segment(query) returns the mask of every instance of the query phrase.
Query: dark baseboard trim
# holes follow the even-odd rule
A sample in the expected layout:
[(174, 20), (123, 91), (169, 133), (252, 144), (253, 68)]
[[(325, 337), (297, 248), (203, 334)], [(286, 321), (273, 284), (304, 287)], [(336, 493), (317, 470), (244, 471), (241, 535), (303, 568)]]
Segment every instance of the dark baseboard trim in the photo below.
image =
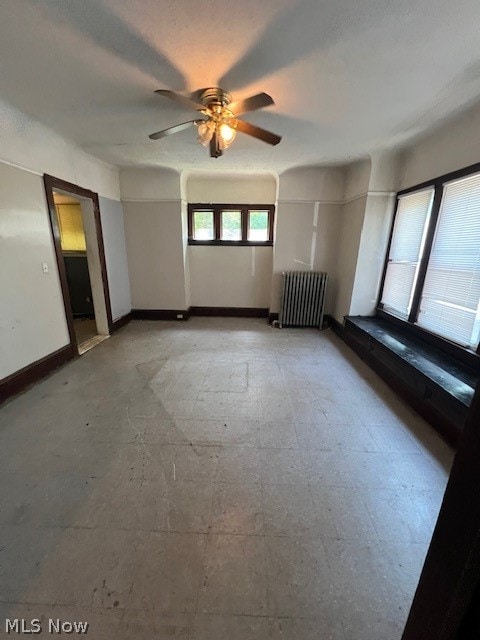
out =
[(271, 324), (276, 321), (278, 321), (279, 315), (279, 313), (277, 312), (273, 312), (268, 314), (268, 320), (269, 324)]
[(132, 313), (130, 310), (130, 312), (112, 322), (112, 333), (114, 333), (123, 327), (127, 324), (132, 320)]
[(342, 338), (344, 337), (344, 325), (337, 320), (334, 316), (330, 315), (326, 315), (325, 318), (329, 326), (335, 334)]
[(202, 307), (192, 306), (189, 311), (192, 316), (228, 317), (246, 317), (267, 318), (269, 314), (269, 310), (266, 308), (252, 308), (230, 307)]
[(60, 349), (39, 360), (0, 380), (0, 404), (46, 376), (75, 357), (75, 353), (71, 343)]
[(170, 320), (184, 321), (189, 319), (190, 315), (190, 310), (180, 310), (158, 309), (132, 309), (131, 314), (131, 319), (146, 320)]
[[(253, 308), (231, 307), (207, 307), (193, 306), (186, 310), (152, 309), (132, 309), (129, 319), (124, 322), (125, 325), (130, 319), (139, 320), (174, 320), (183, 321), (187, 320), (192, 316), (215, 317), (245, 317), (268, 318), (272, 315), (278, 318), (278, 314), (269, 314), (268, 308)], [(124, 320), (125, 316), (119, 320)]]

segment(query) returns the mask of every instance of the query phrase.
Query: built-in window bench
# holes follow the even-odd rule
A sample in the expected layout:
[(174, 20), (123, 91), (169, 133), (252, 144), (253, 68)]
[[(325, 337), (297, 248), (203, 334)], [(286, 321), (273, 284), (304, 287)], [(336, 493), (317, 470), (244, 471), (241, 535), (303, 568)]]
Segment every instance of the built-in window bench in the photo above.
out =
[(433, 346), (387, 321), (379, 317), (346, 317), (343, 335), (344, 339), (369, 366), (380, 374), (385, 381), (397, 391), (453, 445), (458, 445), (480, 373)]

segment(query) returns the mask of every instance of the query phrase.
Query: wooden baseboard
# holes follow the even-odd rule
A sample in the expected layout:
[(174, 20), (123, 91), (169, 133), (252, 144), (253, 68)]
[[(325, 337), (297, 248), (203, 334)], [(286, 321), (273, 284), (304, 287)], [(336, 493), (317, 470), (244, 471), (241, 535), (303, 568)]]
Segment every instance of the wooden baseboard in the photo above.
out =
[[(243, 317), (270, 318), (268, 308), (219, 307), (207, 307), (193, 306), (186, 310), (150, 309), (132, 309), (129, 320), (125, 320), (124, 325), (131, 319), (146, 320), (174, 320), (183, 321), (187, 320), (192, 316), (217, 317)], [(279, 314), (272, 314), (277, 317)]]
[(190, 310), (181, 310), (159, 309), (132, 309), (131, 314), (131, 319), (148, 320), (170, 320), (184, 321), (189, 319), (190, 315)]
[(192, 316), (226, 317), (244, 317), (267, 318), (269, 314), (268, 308), (252, 308), (230, 307), (204, 307), (192, 306), (189, 311)]
[(279, 313), (277, 312), (273, 312), (268, 314), (268, 320), (269, 324), (271, 324), (279, 319)]
[(112, 333), (114, 333), (123, 327), (127, 324), (132, 320), (132, 313), (130, 310), (130, 312), (112, 322)]
[(71, 344), (69, 344), (41, 359), (0, 380), (0, 405), (9, 398), (17, 394), (22, 391), (27, 387), (40, 380), (76, 356)]
[(325, 318), (329, 326), (335, 334), (342, 338), (343, 338), (344, 334), (344, 325), (337, 320), (334, 316), (330, 315), (326, 315)]

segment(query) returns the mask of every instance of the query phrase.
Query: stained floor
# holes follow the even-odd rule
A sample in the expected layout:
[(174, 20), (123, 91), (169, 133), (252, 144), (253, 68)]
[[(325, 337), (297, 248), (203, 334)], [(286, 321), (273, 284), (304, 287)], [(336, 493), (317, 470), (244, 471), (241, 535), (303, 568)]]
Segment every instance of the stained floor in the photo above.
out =
[(87, 318), (74, 318), (74, 328), (77, 344), (80, 345), (95, 337), (98, 333), (95, 319)]
[(89, 639), (147, 640), (179, 638), (188, 640), (399, 640), (437, 515), (452, 458), (451, 449), (330, 331), (272, 329), (263, 320), (194, 318), (185, 323), (135, 322), (0, 409), (0, 618), (42, 618), (45, 638), (47, 619), (89, 622)]

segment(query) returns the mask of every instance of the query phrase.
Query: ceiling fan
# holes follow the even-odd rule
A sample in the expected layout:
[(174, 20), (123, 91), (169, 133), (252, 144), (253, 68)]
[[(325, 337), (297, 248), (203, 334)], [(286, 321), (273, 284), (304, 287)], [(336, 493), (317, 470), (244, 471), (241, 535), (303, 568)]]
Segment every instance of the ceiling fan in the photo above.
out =
[(252, 111), (274, 104), (273, 100), (267, 93), (260, 93), (243, 100), (232, 102), (231, 94), (217, 87), (212, 87), (202, 91), (198, 102), (175, 92), (168, 90), (155, 90), (156, 94), (166, 97), (185, 107), (198, 111), (203, 117), (185, 122), (149, 135), (149, 139), (156, 140), (181, 131), (195, 125), (198, 131), (198, 139), (201, 144), (210, 148), (210, 156), (216, 158), (222, 155), (224, 149), (228, 148), (235, 138), (237, 130), (272, 145), (276, 145), (281, 141), (281, 137), (273, 133), (237, 118), (241, 114)]

